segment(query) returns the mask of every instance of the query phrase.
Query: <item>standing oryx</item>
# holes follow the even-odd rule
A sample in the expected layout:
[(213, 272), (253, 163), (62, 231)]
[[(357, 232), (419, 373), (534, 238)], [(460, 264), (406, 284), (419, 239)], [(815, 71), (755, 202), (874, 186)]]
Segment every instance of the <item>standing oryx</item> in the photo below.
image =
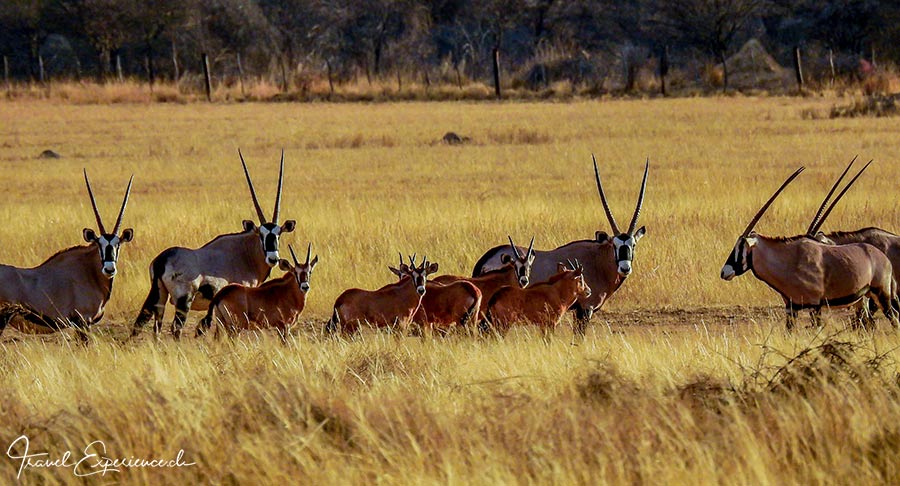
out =
[[(584, 240), (574, 241), (550, 251), (536, 251), (531, 277), (535, 281), (546, 281), (558, 272), (558, 262), (578, 259), (583, 264), (585, 281), (592, 290), (590, 297), (579, 297), (572, 308), (576, 313), (575, 333), (582, 335), (594, 311), (598, 309), (615, 293), (632, 271), (632, 263), (637, 242), (643, 237), (646, 231), (644, 227), (636, 228), (644, 198), (649, 168), (649, 159), (647, 160), (635, 211), (627, 231), (622, 232), (616, 223), (606, 198), (599, 175), (596, 159), (593, 158), (595, 177), (600, 199), (613, 232), (613, 238), (604, 232), (597, 231), (594, 240)], [(500, 256), (512, 251), (505, 245), (490, 249), (478, 260), (472, 274), (476, 276), (500, 267)]]
[(132, 337), (140, 333), (143, 326), (153, 318), (156, 336), (160, 332), (167, 299), (174, 304), (176, 311), (172, 331), (175, 338), (179, 338), (189, 310), (207, 310), (214, 295), (229, 283), (237, 283), (247, 286), (256, 286), (267, 279), (273, 267), (279, 263), (279, 235), (294, 231), (296, 222), (289, 219), (280, 226), (279, 221), (284, 172), (284, 152), (282, 151), (277, 192), (272, 220), (268, 222), (260, 205), (245, 162), (239, 150), (240, 158), (260, 224), (256, 226), (251, 220), (243, 220), (243, 232), (218, 236), (199, 249), (176, 247), (165, 250), (154, 259), (150, 267), (151, 289), (133, 326)]
[[(894, 234), (879, 228), (870, 227), (848, 232), (839, 231), (826, 234), (819, 230), (842, 196), (869, 165), (873, 161), (869, 161), (847, 185), (825, 211), (825, 207), (834, 191), (855, 161), (855, 156), (848, 166), (832, 187), (809, 226), (807, 233), (822, 242), (841, 245), (852, 243), (866, 243), (876, 247), (884, 253), (891, 262), (893, 268), (895, 281), (900, 281), (900, 236)], [(863, 324), (869, 327), (874, 326), (874, 312), (878, 309), (874, 301), (867, 300), (859, 307), (857, 317)]]
[[(117, 272), (117, 261), (121, 244), (131, 241), (134, 233), (131, 228), (119, 232), (132, 185), (133, 175), (129, 181), (113, 231), (107, 232), (100, 215), (87, 174), (85, 169), (84, 178), (100, 234), (89, 228), (83, 229), (83, 239), (90, 244), (60, 251), (35, 268), (18, 268), (0, 264), (0, 324), (0, 332), (16, 316), (33, 325), (30, 330), (40, 332), (52, 332), (68, 327), (75, 327), (82, 339), (87, 340), (86, 332), (91, 325), (102, 318), (105, 306), (111, 295), (113, 280)], [(23, 322), (16, 320), (12, 324), (21, 329)]]
[(721, 279), (729, 280), (750, 270), (757, 277), (779, 293), (784, 301), (787, 314), (787, 329), (793, 328), (799, 309), (812, 309), (813, 323), (818, 326), (822, 306), (840, 307), (855, 304), (865, 296), (873, 297), (895, 327), (899, 326), (896, 309), (898, 304), (892, 266), (885, 254), (873, 246), (863, 243), (832, 245), (818, 241), (807, 234), (788, 238), (769, 237), (756, 234), (752, 229), (783, 189), (803, 171), (803, 166), (790, 176), (756, 214), (738, 239), (721, 272)]

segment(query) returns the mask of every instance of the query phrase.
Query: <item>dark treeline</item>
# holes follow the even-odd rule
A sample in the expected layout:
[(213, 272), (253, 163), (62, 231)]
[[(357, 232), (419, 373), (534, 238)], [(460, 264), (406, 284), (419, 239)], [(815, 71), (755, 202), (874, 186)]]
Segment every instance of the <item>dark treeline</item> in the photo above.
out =
[[(460, 84), (473, 80), (493, 85), (496, 74), (535, 88), (560, 79), (587, 85), (614, 78), (622, 90), (632, 90), (640, 70), (650, 65), (655, 73), (666, 73), (669, 68), (700, 71), (703, 66), (720, 65), (749, 39), (757, 39), (782, 66), (791, 66), (796, 48), (803, 49), (808, 74), (857, 75), (860, 65), (895, 65), (900, 58), (900, 2), (867, 0), (832, 1), (826, 0), (571, 0), (239, 0), (1, 0), (0, 5), (0, 50), (12, 79), (39, 81), (45, 78), (108, 80), (132, 76), (152, 82), (200, 75), (202, 54), (207, 54), (213, 73), (235, 80), (246, 77), (265, 78), (285, 90), (302, 89), (312, 80), (335, 82), (415, 79), (418, 83)], [(723, 82), (729, 84), (726, 67)]]

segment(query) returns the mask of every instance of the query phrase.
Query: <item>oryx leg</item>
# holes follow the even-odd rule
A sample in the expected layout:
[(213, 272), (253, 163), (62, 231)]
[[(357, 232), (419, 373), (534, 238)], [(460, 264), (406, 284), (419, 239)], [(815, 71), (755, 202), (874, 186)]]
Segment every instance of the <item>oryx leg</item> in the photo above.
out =
[(584, 336), (585, 334), (587, 325), (591, 319), (594, 311), (594, 309), (579, 303), (576, 303), (573, 307), (575, 311), (575, 321), (573, 326), (573, 330), (576, 336)]
[(815, 307), (810, 310), (810, 317), (812, 322), (812, 326), (817, 329), (821, 329), (823, 327), (821, 318), (822, 308), (820, 307)]
[[(900, 328), (900, 321), (898, 321), (898, 316), (897, 309), (898, 299), (895, 292), (880, 288), (872, 288), (871, 293), (873, 296), (873, 300), (877, 299), (878, 305), (891, 323), (894, 328)], [(892, 285), (890, 290), (894, 290)], [(871, 329), (874, 329), (874, 323), (873, 325)]]
[(786, 314), (786, 331), (792, 331), (795, 326), (798, 311), (788, 302), (785, 308)]
[(176, 340), (180, 338), (182, 330), (185, 325), (188, 313), (191, 307), (194, 298), (194, 294), (191, 294), (178, 298), (175, 303), (175, 316), (172, 329), (173, 336)]

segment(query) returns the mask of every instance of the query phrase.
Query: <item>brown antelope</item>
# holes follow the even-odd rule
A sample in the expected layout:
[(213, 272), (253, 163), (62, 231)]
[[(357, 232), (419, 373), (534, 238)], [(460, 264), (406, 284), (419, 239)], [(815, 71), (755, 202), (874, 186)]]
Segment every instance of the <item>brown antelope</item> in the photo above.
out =
[(273, 266), (279, 263), (279, 238), (282, 234), (294, 231), (297, 222), (291, 219), (279, 224), (284, 172), (284, 152), (282, 151), (277, 192), (272, 220), (268, 221), (260, 205), (245, 162), (239, 150), (240, 158), (260, 225), (248, 220), (243, 220), (243, 232), (218, 236), (198, 249), (172, 247), (159, 254), (152, 262), (150, 268), (150, 291), (133, 326), (132, 337), (137, 336), (147, 322), (154, 319), (154, 332), (159, 338), (167, 300), (175, 306), (175, 316), (172, 328), (173, 336), (178, 339), (184, 326), (189, 310), (207, 310), (214, 295), (228, 284), (235, 283), (247, 286), (256, 286), (267, 279)]
[(520, 249), (514, 244), (512, 239), (508, 235), (510, 252), (502, 254), (499, 258), (502, 266), (474, 277), (464, 277), (449, 275), (444, 275), (434, 278), (432, 282), (444, 285), (459, 281), (468, 281), (479, 289), (482, 297), (478, 317), (482, 319), (487, 309), (487, 304), (497, 291), (506, 286), (518, 286), (522, 288), (527, 286), (531, 278), (532, 266), (535, 259), (534, 246), (534, 236), (527, 249)]
[(233, 338), (239, 331), (275, 327), (284, 343), (290, 332), (290, 328), (304, 308), (310, 287), (310, 276), (318, 262), (317, 254), (311, 261), (311, 242), (305, 263), (300, 264), (290, 244), (289, 248), (294, 264), (284, 259), (279, 260), (279, 268), (286, 272), (282, 277), (268, 281), (257, 287), (250, 287), (237, 284), (227, 285), (214, 296), (207, 314), (201, 321), (197, 329), (197, 337), (203, 335), (213, 323), (217, 323), (216, 338), (218, 338), (220, 326)]
[[(819, 230), (840, 199), (867, 167), (872, 163), (871, 159), (847, 185), (826, 210), (825, 207), (834, 191), (852, 166), (856, 159), (855, 157), (838, 179), (824, 200), (809, 226), (807, 234), (825, 243), (840, 245), (854, 243), (867, 243), (877, 248), (885, 254), (891, 262), (895, 281), (900, 281), (900, 236), (894, 234), (879, 228), (869, 227), (854, 231), (848, 232), (839, 231), (826, 234)], [(871, 328), (874, 324), (874, 314), (877, 308), (874, 301), (865, 298), (857, 310), (857, 322)]]
[(752, 269), (753, 274), (780, 294), (785, 304), (787, 329), (792, 329), (799, 309), (811, 309), (814, 326), (820, 326), (820, 314), (822, 306), (841, 307), (855, 304), (865, 296), (873, 297), (894, 326), (900, 326), (895, 309), (898, 304), (892, 266), (885, 254), (871, 245), (860, 243), (835, 246), (823, 243), (806, 235), (784, 238), (762, 236), (753, 231), (756, 224), (777, 197), (805, 168), (801, 167), (791, 175), (760, 209), (739, 237), (721, 272), (721, 279), (730, 280)]
[(416, 266), (412, 258), (413, 265), (402, 264), (398, 270), (401, 276), (400, 281), (373, 291), (358, 289), (348, 289), (339, 296), (335, 302), (332, 316), (325, 326), (325, 333), (331, 333), (338, 331), (347, 334), (357, 331), (364, 324), (379, 328), (387, 327), (398, 328), (405, 334), (425, 292), (427, 276), (437, 271), (438, 263), (429, 264), (425, 256), (420, 266)]
[[(417, 310), (413, 316), (412, 323), (419, 326), (423, 329), (432, 331), (436, 330), (442, 334), (446, 334), (455, 326), (465, 327), (470, 324), (476, 326), (478, 322), (478, 314), (482, 301), (482, 293), (475, 285), (465, 280), (459, 280), (443, 284), (430, 281), (426, 281), (426, 291)], [(405, 276), (403, 272), (397, 268), (389, 267), (391, 271), (402, 280)], [(401, 254), (400, 264), (402, 267), (403, 263)]]
[(558, 273), (545, 282), (534, 284), (526, 288), (508, 286), (501, 289), (490, 299), (485, 319), (487, 324), (503, 334), (512, 324), (536, 324), (546, 333), (555, 329), (563, 315), (577, 299), (590, 297), (591, 291), (583, 275), (584, 267), (579, 263), (570, 261), (568, 266), (558, 263)]
[[(578, 259), (584, 266), (584, 277), (592, 292), (589, 298), (579, 298), (573, 306), (575, 313), (575, 333), (582, 335), (594, 312), (602, 307), (605, 303), (620, 287), (633, 270), (633, 261), (637, 242), (644, 236), (646, 231), (642, 225), (639, 229), (637, 223), (643, 204), (649, 168), (649, 158), (646, 163), (636, 207), (627, 231), (621, 231), (617, 224), (607, 201), (600, 178), (595, 157), (593, 161), (596, 184), (600, 199), (614, 236), (610, 237), (606, 232), (596, 231), (594, 240), (580, 240), (571, 242), (552, 250), (545, 251), (539, 250), (534, 252), (535, 257), (532, 272), (534, 281), (544, 281), (557, 274), (557, 262)], [(473, 275), (478, 276), (499, 267), (503, 256), (512, 252), (505, 244), (489, 250), (479, 259), (474, 268)]]
[(121, 245), (133, 240), (134, 231), (128, 228), (119, 233), (134, 177), (129, 181), (115, 225), (111, 232), (107, 232), (101, 218), (86, 170), (83, 175), (100, 234), (89, 228), (83, 229), (83, 238), (89, 245), (73, 247), (56, 253), (39, 266), (32, 268), (20, 268), (0, 264), (0, 322), (0, 334), (10, 321), (17, 329), (45, 333), (53, 332), (73, 326), (83, 340), (87, 340), (86, 333), (92, 325), (101, 319), (112, 291), (113, 279), (117, 273), (117, 263)]

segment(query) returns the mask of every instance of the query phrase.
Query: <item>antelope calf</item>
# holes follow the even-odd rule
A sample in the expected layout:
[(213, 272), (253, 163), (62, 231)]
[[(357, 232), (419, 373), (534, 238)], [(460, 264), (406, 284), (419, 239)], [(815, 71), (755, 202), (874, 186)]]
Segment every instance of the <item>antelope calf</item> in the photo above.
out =
[(448, 285), (455, 282), (466, 281), (474, 285), (481, 293), (481, 302), (479, 309), (478, 317), (482, 318), (487, 309), (487, 304), (494, 294), (503, 287), (510, 286), (526, 287), (529, 282), (532, 265), (534, 261), (534, 238), (532, 238), (530, 245), (524, 254), (515, 245), (509, 235), (508, 237), (512, 251), (500, 256), (501, 267), (474, 277), (465, 277), (449, 275), (444, 275), (434, 278), (433, 283)]
[(412, 257), (412, 265), (401, 264), (399, 269), (393, 269), (400, 277), (400, 281), (373, 291), (353, 288), (345, 291), (335, 301), (332, 318), (325, 324), (325, 333), (331, 333), (338, 331), (347, 334), (357, 331), (361, 325), (366, 324), (377, 328), (390, 327), (400, 327), (405, 334), (422, 298), (426, 293), (426, 284), (427, 276), (436, 272), (438, 268), (437, 262), (429, 264), (425, 256), (420, 266), (416, 266)]
[(501, 333), (505, 333), (512, 324), (537, 324), (545, 334), (555, 329), (565, 312), (574, 304), (577, 299), (590, 297), (591, 289), (586, 283), (583, 275), (584, 267), (581, 263), (569, 261), (569, 266), (559, 263), (556, 274), (547, 281), (535, 284), (526, 288), (507, 286), (495, 293), (488, 304), (485, 322)]
[(891, 262), (884, 253), (871, 245), (863, 243), (832, 245), (818, 241), (807, 234), (795, 237), (783, 238), (762, 236), (753, 231), (755, 225), (784, 188), (803, 171), (802, 167), (791, 175), (760, 209), (740, 236), (721, 271), (721, 278), (728, 281), (752, 269), (754, 275), (780, 294), (785, 304), (787, 317), (786, 324), (788, 329), (794, 328), (797, 312), (802, 309), (812, 309), (813, 324), (820, 326), (820, 314), (822, 306), (841, 307), (855, 304), (867, 296), (874, 299), (894, 326), (900, 327), (896, 310), (899, 304)]
[[(426, 282), (426, 291), (421, 300), (420, 305), (413, 317), (412, 323), (418, 325), (424, 330), (435, 331), (446, 334), (456, 325), (464, 327), (470, 324), (478, 325), (478, 314), (482, 301), (482, 293), (475, 285), (465, 280), (459, 280), (443, 284), (432, 282)], [(390, 270), (402, 280), (405, 275), (398, 269), (390, 267)], [(402, 256), (399, 264), (403, 265)]]
[(282, 277), (267, 282), (258, 287), (251, 287), (238, 284), (227, 285), (214, 296), (205, 317), (201, 321), (195, 334), (200, 337), (208, 330), (214, 321), (217, 325), (215, 334), (218, 339), (220, 326), (232, 337), (244, 330), (256, 330), (271, 327), (275, 328), (285, 343), (291, 326), (305, 307), (307, 296), (310, 289), (310, 276), (318, 262), (317, 254), (311, 261), (311, 242), (305, 263), (299, 263), (292, 247), (289, 248), (294, 264), (282, 258), (279, 262), (279, 268), (286, 272)]

